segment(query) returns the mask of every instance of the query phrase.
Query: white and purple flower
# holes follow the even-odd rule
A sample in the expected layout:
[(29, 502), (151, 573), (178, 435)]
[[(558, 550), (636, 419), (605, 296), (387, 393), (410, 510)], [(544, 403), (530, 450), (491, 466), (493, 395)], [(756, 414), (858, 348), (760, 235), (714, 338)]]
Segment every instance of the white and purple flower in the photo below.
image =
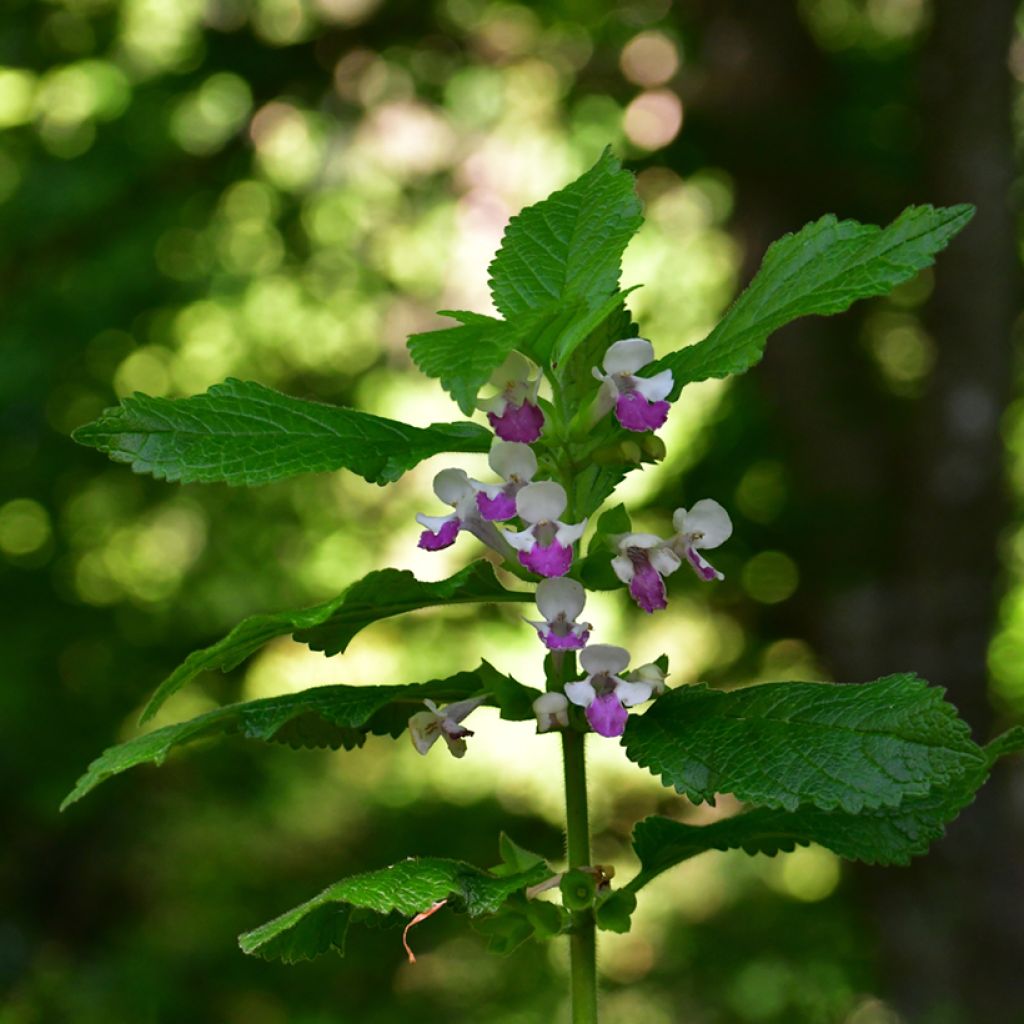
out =
[(420, 548), (431, 551), (439, 550), (452, 546), (461, 530), (466, 530), (505, 557), (511, 557), (512, 553), (497, 527), (484, 519), (477, 502), (478, 490), (463, 469), (449, 468), (441, 471), (434, 477), (433, 488), (438, 499), (454, 508), (454, 512), (444, 516), (429, 516), (417, 513), (416, 520), (424, 529), (417, 544)]
[(420, 754), (425, 755), (439, 738), (444, 739), (452, 755), (457, 758), (463, 757), (468, 749), (464, 738), (474, 735), (472, 731), (461, 725), (464, 719), (484, 701), (486, 697), (478, 697), (450, 704), (441, 709), (430, 699), (423, 700), (428, 710), (418, 712), (409, 718), (408, 727), (414, 747)]
[(667, 607), (666, 591), (664, 578), (678, 569), (681, 563), (681, 558), (666, 541), (656, 535), (643, 533), (629, 533), (618, 537), (618, 555), (611, 560), (613, 570), (621, 581), (628, 586), (629, 592), (640, 608), (649, 613)]
[(504, 480), (504, 484), (487, 484), (471, 481), (477, 492), (476, 501), (479, 512), (486, 521), (504, 521), (517, 516), (516, 497), (522, 488), (532, 481), (538, 467), (536, 456), (528, 445), (517, 442), (494, 440), (488, 458), (491, 469)]
[(716, 548), (730, 538), (733, 528), (729, 515), (719, 503), (711, 499), (701, 499), (688, 511), (684, 508), (677, 509), (673, 516), (673, 525), (677, 533), (670, 542), (673, 551), (688, 562), (700, 578), (706, 581), (721, 580), (725, 577), (699, 554), (699, 550)]
[(537, 732), (542, 733), (559, 728), (563, 728), (569, 725), (568, 710), (568, 700), (564, 694), (555, 692), (547, 692), (538, 697), (532, 705), (537, 721)]
[(626, 681), (644, 683), (650, 686), (652, 691), (652, 696), (659, 696), (664, 693), (667, 688), (666, 683), (666, 674), (657, 663), (647, 663), (632, 671), (624, 674)]
[(506, 531), (505, 538), (510, 545), (517, 550), (520, 563), (529, 570), (545, 577), (562, 577), (569, 571), (573, 556), (573, 545), (583, 534), (588, 520), (575, 524), (564, 524), (559, 518), (567, 506), (567, 496), (563, 487), (552, 480), (529, 484), (521, 489), (516, 498), (517, 514), (529, 526), (521, 531)]
[(549, 650), (576, 650), (584, 648), (589, 637), (591, 628), (589, 623), (575, 621), (585, 606), (585, 590), (579, 582), (565, 578), (551, 578), (540, 581), (536, 593), (536, 604), (544, 617), (543, 621), (526, 620), (536, 629), (541, 640)]
[(580, 655), (580, 663), (588, 674), (582, 681), (566, 683), (564, 690), (569, 701), (586, 709), (586, 716), (593, 730), (606, 737), (622, 736), (628, 717), (627, 708), (651, 699), (653, 688), (648, 682), (627, 680), (621, 675), (629, 663), (629, 652), (618, 646), (598, 644), (585, 648)]
[(490, 383), (499, 390), (494, 397), (478, 401), (477, 406), (486, 413), (488, 420), (498, 437), (505, 441), (531, 443), (539, 439), (544, 423), (544, 415), (537, 402), (541, 376), (538, 370), (536, 378), (531, 378), (536, 368), (527, 358), (517, 352), (512, 352), (490, 378)]
[(649, 378), (636, 376), (638, 371), (653, 361), (655, 352), (650, 342), (642, 337), (618, 340), (608, 348), (603, 361), (604, 372), (595, 367), (592, 374), (603, 383), (596, 401), (595, 411), (600, 418), (613, 408), (620, 424), (629, 431), (644, 432), (658, 429), (665, 423), (670, 407), (667, 397), (673, 389), (673, 372), (667, 369)]

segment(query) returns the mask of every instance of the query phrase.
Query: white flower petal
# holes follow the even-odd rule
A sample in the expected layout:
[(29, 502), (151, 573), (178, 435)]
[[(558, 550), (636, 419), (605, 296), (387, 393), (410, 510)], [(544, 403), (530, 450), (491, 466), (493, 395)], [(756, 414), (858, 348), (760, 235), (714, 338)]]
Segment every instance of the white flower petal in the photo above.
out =
[(693, 546), (697, 548), (709, 549), (714, 548), (725, 542), (731, 535), (733, 528), (730, 517), (726, 511), (718, 502), (711, 499), (700, 499), (687, 514), (686, 510), (678, 510), (673, 519), (675, 525), (679, 511), (683, 512), (684, 529), (678, 531), (690, 534), (702, 534), (701, 538), (694, 541)]
[(636, 377), (634, 383), (637, 391), (650, 402), (655, 402), (665, 400), (672, 390), (674, 382), (671, 370), (665, 370), (649, 378)]
[(536, 714), (549, 714), (553, 715), (563, 711), (567, 710), (569, 702), (564, 694), (556, 692), (548, 692), (541, 695), (533, 701), (533, 708)]
[(580, 653), (580, 663), (587, 672), (591, 674), (606, 673), (610, 675), (617, 675), (626, 668), (629, 662), (630, 655), (628, 651), (618, 646), (603, 644), (595, 644), (587, 647)]
[(474, 490), (482, 493), (492, 500), (504, 491), (506, 485), (502, 483), (494, 484), (487, 484), (470, 478), (470, 483)]
[(620, 581), (627, 585), (631, 582), (635, 574), (635, 569), (631, 559), (624, 555), (615, 556), (611, 561), (611, 565), (613, 570)]
[(652, 694), (652, 686), (645, 682), (640, 682), (620, 680), (616, 685), (615, 694), (624, 707), (630, 707), (650, 699)]
[(536, 593), (536, 603), (541, 613), (548, 622), (554, 621), (559, 615), (563, 615), (566, 621), (571, 622), (575, 621), (585, 606), (585, 591), (581, 584), (569, 578), (562, 577), (545, 579), (538, 585)]
[(586, 528), (588, 520), (586, 518), (579, 523), (573, 524), (559, 523), (556, 532), (556, 541), (566, 548), (581, 538)]
[(657, 663), (646, 663), (628, 674), (628, 681), (644, 683), (649, 686), (653, 694), (660, 694), (665, 691), (666, 687), (665, 683), (666, 675)]
[(588, 678), (581, 681), (566, 683), (564, 689), (566, 695), (569, 701), (578, 706), (587, 707), (596, 699), (596, 692)]
[(508, 401), (503, 392), (490, 398), (477, 400), (476, 407), (480, 410), (486, 413), (493, 413), (499, 417), (503, 415), (508, 404)]
[(486, 701), (485, 695), (480, 697), (472, 698), (447, 705), (443, 710), (443, 716), (450, 721), (455, 722), (461, 722), (474, 710)]
[(633, 547), (643, 549), (649, 549), (657, 547), (665, 543), (663, 539), (657, 535), (646, 533), (628, 533), (619, 536), (617, 543), (619, 551), (625, 553), (629, 548)]
[(677, 570), (681, 564), (681, 560), (678, 555), (667, 546), (659, 546), (649, 550), (649, 560), (654, 569), (663, 577), (669, 575)]
[(474, 493), (467, 474), (463, 469), (449, 468), (441, 471), (435, 476), (433, 483), (434, 492), (441, 501), (452, 506), (456, 506), (460, 500)]
[(557, 520), (567, 507), (567, 497), (564, 488), (558, 483), (551, 481), (528, 484), (517, 494), (517, 514), (525, 521), (531, 524), (536, 524), (540, 522)]
[(530, 551), (536, 543), (532, 529), (519, 531), (509, 529), (502, 532), (502, 537), (515, 549), (519, 551)]
[(420, 754), (425, 755), (441, 734), (440, 723), (441, 716), (430, 710), (418, 712), (410, 717), (408, 724), (411, 739), (415, 748)]
[(534, 369), (534, 364), (519, 352), (513, 350), (498, 369), (494, 371), (490, 379), (490, 383), (501, 390), (517, 385), (526, 383), (531, 376)]
[(497, 440), (492, 445), (488, 459), (489, 464), (493, 471), (505, 480), (510, 481), (513, 476), (524, 482), (531, 481), (538, 468), (536, 456), (530, 446), (522, 443)]
[(613, 374), (619, 373), (633, 374), (654, 360), (654, 348), (648, 340), (641, 338), (631, 338), (617, 341), (609, 347), (604, 357), (603, 366), (606, 373)]
[(418, 523), (431, 532), (436, 533), (447, 523), (460, 517), (455, 513), (444, 516), (429, 516), (422, 514), (417, 514), (415, 518)]

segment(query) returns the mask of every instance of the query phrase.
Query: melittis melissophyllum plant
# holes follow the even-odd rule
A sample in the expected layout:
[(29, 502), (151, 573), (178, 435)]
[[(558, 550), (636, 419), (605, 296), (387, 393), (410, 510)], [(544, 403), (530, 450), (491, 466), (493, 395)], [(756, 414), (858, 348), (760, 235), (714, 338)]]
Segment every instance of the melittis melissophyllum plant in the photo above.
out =
[[(666, 658), (595, 631), (586, 620), (587, 592), (618, 589), (647, 614), (672, 615), (665, 579), (690, 570), (709, 588), (723, 577), (711, 562), (734, 528), (719, 495), (703, 495), (676, 510), (668, 536), (635, 531), (628, 512), (612, 495), (627, 473), (665, 457), (659, 431), (689, 383), (744, 372), (759, 361), (768, 335), (796, 317), (841, 312), (857, 299), (884, 294), (925, 267), (973, 215), (970, 206), (909, 208), (885, 229), (826, 216), (771, 246), (755, 279), (704, 341), (661, 354), (632, 322), (620, 284), (620, 257), (643, 220), (632, 177), (608, 151), (581, 178), (512, 219), (489, 271), (496, 316), (450, 311), (456, 326), (416, 335), (408, 343), (414, 362), (449, 393), (467, 419), (424, 428), (281, 394), (260, 384), (230, 379), (201, 395), (175, 400), (136, 394), (77, 431), (74, 438), (141, 472), (170, 481), (255, 486), (306, 472), (352, 471), (382, 486), (439, 452), (487, 453), (490, 472), (480, 481), (453, 467), (440, 470), (423, 502), (418, 545), (430, 552), (456, 544), (480, 557), (448, 578), (430, 583), (391, 568), (374, 571), (319, 606), (249, 617), (222, 639), (190, 655), (159, 687), (142, 716), (146, 723), (170, 696), (206, 670), (231, 670), (269, 641), (284, 634), (328, 655), (340, 655), (358, 631), (378, 620), (429, 607), (498, 602), (518, 605), (536, 638), (537, 674), (517, 681), (487, 663), (444, 679), (384, 685), (338, 685), (226, 706), (111, 747), (90, 765), (64, 804), (75, 802), (108, 777), (143, 762), (161, 762), (174, 746), (222, 732), (298, 746), (353, 749), (372, 736), (408, 737), (423, 756), (462, 758), (473, 744), (472, 717), (480, 706), (496, 707), (504, 720), (536, 722), (537, 743), (562, 742), (566, 799), (566, 863), (553, 865), (502, 835), (497, 866), (486, 869), (454, 860), (415, 857), (337, 882), (307, 902), (240, 936), (244, 952), (291, 962), (343, 947), (349, 926), (376, 913), (409, 926), (438, 911), (468, 914), (500, 953), (529, 940), (569, 939), (574, 1022), (596, 1021), (596, 930), (626, 931), (644, 886), (663, 872), (703, 851), (737, 849), (770, 855), (809, 842), (867, 863), (903, 864), (926, 849), (970, 800), (999, 756), (1024, 746), (1024, 730), (1015, 730), (979, 747), (940, 690), (907, 672), (866, 683), (774, 682), (725, 691), (671, 676)], [(746, 809), (701, 826), (649, 816), (632, 833), (639, 870), (625, 881), (591, 858), (584, 750), (600, 743), (620, 743), (631, 760), (695, 803), (731, 793)]]

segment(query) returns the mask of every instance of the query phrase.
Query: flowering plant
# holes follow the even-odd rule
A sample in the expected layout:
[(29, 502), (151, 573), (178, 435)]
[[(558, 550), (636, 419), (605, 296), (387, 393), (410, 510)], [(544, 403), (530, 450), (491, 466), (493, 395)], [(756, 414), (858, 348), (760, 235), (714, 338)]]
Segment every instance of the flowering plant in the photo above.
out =
[[(415, 858), (344, 880), (239, 939), (245, 952), (292, 961), (343, 948), (349, 925), (361, 915), (398, 913), (409, 927), (443, 907), (477, 918), (499, 952), (525, 941), (569, 937), (574, 1022), (596, 1021), (596, 930), (628, 931), (639, 893), (652, 878), (702, 851), (738, 848), (770, 854), (814, 841), (847, 858), (898, 865), (923, 852), (972, 798), (998, 757), (1024, 746), (1024, 730), (1012, 730), (981, 748), (940, 691), (907, 673), (857, 685), (779, 681), (724, 692), (686, 679), (669, 688), (667, 659), (613, 644), (583, 619), (588, 591), (623, 589), (645, 614), (663, 613), (670, 603), (665, 580), (686, 564), (709, 586), (724, 578), (705, 555), (728, 541), (733, 529), (727, 510), (710, 496), (675, 511), (670, 536), (636, 531), (622, 504), (601, 510), (628, 472), (663, 459), (666, 448), (657, 436), (686, 383), (743, 372), (758, 362), (769, 334), (797, 316), (841, 312), (857, 299), (884, 293), (925, 267), (972, 216), (971, 207), (911, 207), (884, 229), (826, 216), (771, 246), (754, 281), (705, 340), (659, 356), (631, 321), (619, 283), (621, 254), (643, 219), (631, 177), (607, 151), (580, 179), (512, 219), (490, 271), (494, 303), (503, 318), (451, 311), (456, 326), (413, 336), (408, 345), (418, 368), (441, 383), (467, 417), (481, 411), (488, 425), (471, 420), (420, 427), (286, 396), (254, 383), (229, 380), (201, 395), (174, 400), (135, 395), (75, 432), (76, 439), (159, 479), (254, 486), (304, 472), (346, 469), (387, 485), (427, 457), (446, 452), (486, 452), (493, 479), (475, 480), (460, 468), (443, 468), (433, 480), (434, 495), (448, 511), (419, 514), (421, 549), (484, 545), (490, 554), (445, 579), (429, 583), (397, 569), (377, 570), (317, 607), (250, 617), (213, 645), (194, 653), (160, 686), (142, 716), (147, 722), (166, 699), (205, 669), (230, 670), (276, 636), (288, 635), (328, 655), (340, 654), (365, 625), (415, 609), (467, 603), (535, 603), (538, 673), (524, 684), (487, 664), (445, 679), (394, 686), (329, 686), (217, 708), (194, 719), (154, 730), (104, 752), (78, 781), (65, 807), (109, 777), (201, 736), (235, 731), (250, 739), (350, 749), (372, 736), (409, 736), (421, 755), (464, 757), (476, 708), (493, 705), (507, 721), (536, 721), (537, 734), (561, 737), (565, 774), (567, 857), (565, 866), (552, 866), (502, 835), (499, 866), (486, 870), (449, 859)], [(629, 758), (696, 803), (732, 793), (747, 809), (702, 827), (655, 815), (637, 823), (632, 839), (640, 868), (624, 885), (590, 857), (585, 756), (586, 742), (620, 742)]]

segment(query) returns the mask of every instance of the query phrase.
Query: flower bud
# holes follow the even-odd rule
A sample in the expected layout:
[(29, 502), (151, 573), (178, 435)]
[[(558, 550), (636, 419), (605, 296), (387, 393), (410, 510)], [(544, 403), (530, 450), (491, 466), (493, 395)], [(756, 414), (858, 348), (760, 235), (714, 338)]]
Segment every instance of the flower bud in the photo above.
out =
[(569, 725), (568, 710), (568, 701), (564, 694), (555, 692), (541, 694), (533, 703), (533, 709), (537, 719), (537, 733), (543, 733), (556, 728), (563, 728)]

